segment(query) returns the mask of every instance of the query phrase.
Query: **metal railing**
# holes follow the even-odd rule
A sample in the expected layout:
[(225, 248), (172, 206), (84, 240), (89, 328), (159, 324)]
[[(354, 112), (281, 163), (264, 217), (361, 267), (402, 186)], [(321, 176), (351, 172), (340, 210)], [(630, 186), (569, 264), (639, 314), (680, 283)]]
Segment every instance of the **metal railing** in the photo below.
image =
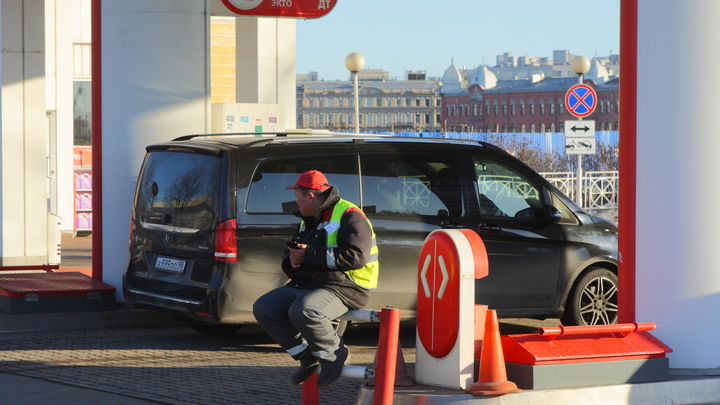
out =
[[(597, 213), (608, 212), (612, 213), (617, 211), (618, 203), (618, 171), (590, 171), (583, 173), (582, 183), (583, 197), (583, 209), (591, 213)], [(576, 201), (575, 194), (576, 174), (573, 172), (545, 172), (540, 174), (569, 197)]]

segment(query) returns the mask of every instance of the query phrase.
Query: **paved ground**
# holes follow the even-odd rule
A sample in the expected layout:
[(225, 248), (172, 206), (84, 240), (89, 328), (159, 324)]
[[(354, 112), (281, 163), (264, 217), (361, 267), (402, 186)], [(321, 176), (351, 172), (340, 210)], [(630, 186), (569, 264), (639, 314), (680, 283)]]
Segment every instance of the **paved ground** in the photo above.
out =
[[(289, 378), (297, 364), (283, 352), (256, 326), (246, 326), (234, 335), (223, 337), (204, 336), (186, 327), (133, 327), (115, 328), (95, 325), (93, 329), (64, 330), (69, 323), (76, 325), (79, 315), (65, 314), (8, 315), (4, 318), (27, 317), (25, 323), (47, 322), (47, 332), (8, 332), (0, 329), (0, 403), (17, 405), (52, 404), (144, 405), (151, 404), (189, 405), (194, 404), (300, 404), (301, 388), (289, 384)], [(368, 324), (348, 329), (344, 338), (351, 349), (353, 364), (371, 365), (374, 359), (378, 333), (377, 325)], [(65, 235), (63, 239), (63, 255), (62, 268), (90, 268), (90, 237)], [(363, 380), (342, 379), (321, 392), (321, 404), (353, 405)], [(409, 374), (414, 376), (415, 346), (415, 325), (411, 322), (401, 324), (401, 343)], [(543, 325), (557, 325), (557, 321), (502, 320), (501, 333), (528, 333)], [(112, 312), (95, 314), (95, 318), (107, 318), (107, 326), (113, 325), (110, 319), (119, 315)]]
[(91, 234), (87, 233), (80, 233), (76, 235), (69, 233), (63, 233), (61, 241), (61, 258), (60, 269), (91, 269), (91, 263), (92, 250), (91, 246), (92, 240)]
[[(58, 403), (63, 395), (70, 396), (68, 403), (135, 404), (153, 403), (158, 404), (300, 404), (301, 388), (289, 384), (289, 378), (296, 366), (295, 362), (275, 345), (256, 327), (250, 326), (229, 337), (210, 337), (199, 334), (188, 328), (136, 328), (0, 334), (0, 392), (14, 404)], [(374, 359), (377, 329), (369, 325), (349, 330), (345, 338), (351, 349), (354, 364), (371, 365)], [(353, 404), (363, 380), (342, 379), (321, 393), (322, 404)], [(410, 346), (414, 337), (413, 325), (403, 325), (403, 343)], [(403, 354), (413, 375), (414, 350), (408, 347)], [(104, 395), (91, 402), (81, 401), (99, 393)]]

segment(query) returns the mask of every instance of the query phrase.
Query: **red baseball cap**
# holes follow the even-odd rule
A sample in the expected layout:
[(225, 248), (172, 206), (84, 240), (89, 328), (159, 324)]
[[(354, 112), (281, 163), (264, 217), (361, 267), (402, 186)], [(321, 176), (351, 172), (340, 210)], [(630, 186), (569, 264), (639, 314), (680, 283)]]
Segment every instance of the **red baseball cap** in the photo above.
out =
[(323, 173), (319, 171), (315, 170), (311, 170), (301, 174), (298, 178), (295, 184), (284, 188), (289, 189), (294, 189), (300, 187), (304, 187), (313, 190), (317, 190), (324, 191), (330, 188), (329, 182)]

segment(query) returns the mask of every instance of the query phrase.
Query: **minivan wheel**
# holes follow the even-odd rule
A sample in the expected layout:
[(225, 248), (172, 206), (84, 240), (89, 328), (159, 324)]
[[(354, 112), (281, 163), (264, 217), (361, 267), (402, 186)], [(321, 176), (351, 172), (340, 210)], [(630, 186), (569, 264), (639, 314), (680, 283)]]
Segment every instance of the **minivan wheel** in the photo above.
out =
[(220, 336), (230, 335), (234, 333), (238, 330), (244, 325), (240, 324), (217, 324), (209, 323), (193, 322), (189, 322), (188, 326), (194, 330), (205, 335)]
[(575, 284), (568, 299), (562, 321), (566, 325), (593, 325), (614, 324), (618, 323), (618, 278), (614, 273), (606, 269), (598, 267), (591, 267)]

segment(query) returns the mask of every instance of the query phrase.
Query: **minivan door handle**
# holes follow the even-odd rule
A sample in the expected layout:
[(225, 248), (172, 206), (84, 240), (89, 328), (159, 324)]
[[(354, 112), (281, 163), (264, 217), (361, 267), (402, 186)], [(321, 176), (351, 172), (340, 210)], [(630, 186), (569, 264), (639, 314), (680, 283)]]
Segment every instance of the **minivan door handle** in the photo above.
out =
[(500, 232), (502, 228), (494, 224), (486, 223), (480, 223), (478, 227), (479, 230), (481, 231), (496, 232)]
[(441, 228), (446, 229), (460, 229), (465, 228), (464, 224), (460, 222), (456, 221), (441, 221), (440, 226), (441, 224)]

